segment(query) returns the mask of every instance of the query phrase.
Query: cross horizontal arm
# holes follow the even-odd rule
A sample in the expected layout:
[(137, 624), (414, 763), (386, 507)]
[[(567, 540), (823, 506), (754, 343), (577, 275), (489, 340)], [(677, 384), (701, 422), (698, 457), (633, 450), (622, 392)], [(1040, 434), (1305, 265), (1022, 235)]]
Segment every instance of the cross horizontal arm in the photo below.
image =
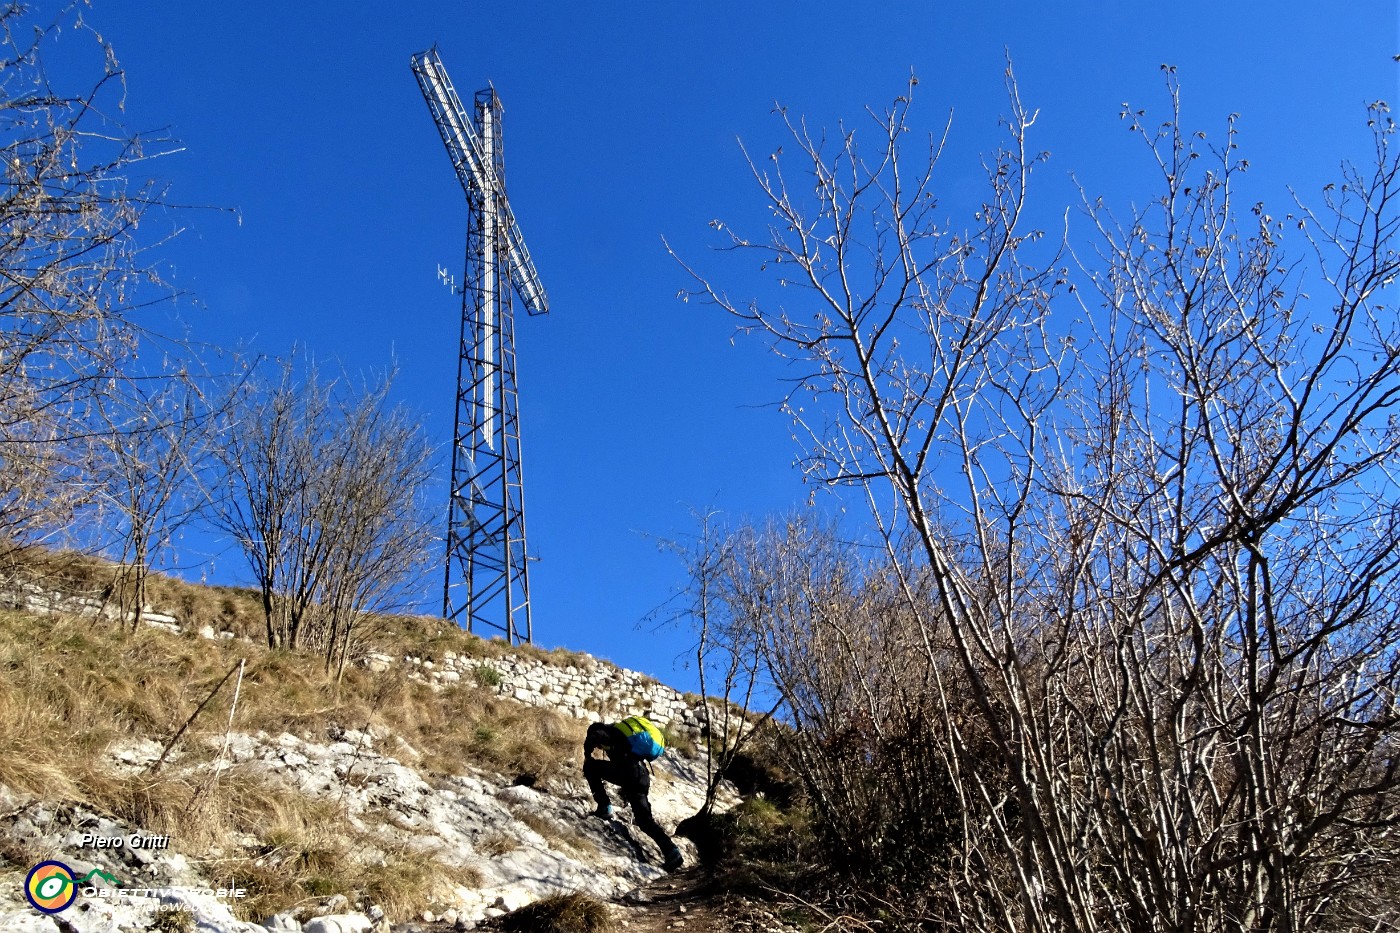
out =
[(411, 56), (413, 70), (464, 190), (475, 189), (487, 197), (498, 194), (497, 200), (506, 231), (507, 258), (512, 282), (528, 312), (533, 315), (548, 313), (548, 302), (543, 287), (493, 166), (483, 158), (480, 140), (451, 82), (435, 48)]

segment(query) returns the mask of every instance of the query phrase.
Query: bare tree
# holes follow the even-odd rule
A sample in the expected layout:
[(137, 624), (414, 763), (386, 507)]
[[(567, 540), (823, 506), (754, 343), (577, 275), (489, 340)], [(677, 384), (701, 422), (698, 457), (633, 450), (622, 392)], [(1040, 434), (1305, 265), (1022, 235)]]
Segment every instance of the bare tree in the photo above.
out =
[[(805, 174), (790, 184), (779, 159), (753, 173), (776, 223), (758, 240), (729, 230), (728, 247), (776, 273), (787, 299), (737, 302), (701, 278), (701, 293), (805, 369), (786, 405), (811, 440), (804, 466), (812, 478), (861, 491), (887, 547), (889, 572), (948, 728), (929, 733), (946, 745), (950, 790), (963, 802), (958, 855), (940, 881), (967, 928), (1009, 930), (1237, 930), (1378, 929), (1395, 922), (1393, 833), (1400, 820), (1400, 614), (1397, 609), (1400, 320), (1395, 313), (1397, 158), (1385, 105), (1373, 106), (1374, 167), (1348, 170), (1317, 211), (1299, 207), (1281, 217), (1233, 203), (1242, 171), (1232, 124), (1217, 149), (1180, 127), (1175, 76), (1167, 72), (1172, 114), (1157, 132), (1144, 129), (1141, 111), (1122, 114), (1146, 144), (1159, 192), (1121, 224), (1104, 204), (1085, 198), (1091, 234), (1070, 256), (1023, 229), (1035, 114), (1024, 109), (1009, 73), (1008, 144), (985, 161), (990, 192), (965, 232), (938, 225), (931, 185), (939, 144), (913, 166), (903, 152), (911, 90), (872, 122), (877, 144), (868, 156), (844, 127), (835, 145), (788, 120)], [(1304, 244), (1301, 258), (1284, 253), (1290, 235)]]
[(669, 541), (664, 546), (683, 561), (691, 583), (682, 595), (685, 600), (675, 619), (689, 626), (694, 636), (693, 650), (701, 697), (701, 727), (706, 740), (706, 796), (698, 816), (707, 821), (712, 814), (719, 789), (740, 756), (782, 702), (760, 659), (759, 634), (751, 614), (762, 596), (753, 592), (744, 576), (753, 538), (747, 525), (730, 531), (717, 513), (698, 514), (699, 532), (692, 542)]
[(213, 522), (238, 542), (262, 592), (269, 645), (313, 648), (325, 652), (328, 667), (345, 663), (356, 621), (363, 613), (390, 609), (424, 564), (431, 532), (422, 492), (430, 474), (432, 451), (410, 413), (389, 404), (387, 378), (356, 393), (321, 378), (313, 365), (301, 376), (292, 360), (283, 363), (276, 384), (249, 383), (212, 448), (221, 475), (212, 498)]
[(287, 594), (301, 591), (286, 576), (297, 569), (288, 565), (302, 511), (315, 444), (308, 433), (312, 425), (323, 425), (326, 415), (322, 386), (313, 378), (299, 393), (291, 361), (284, 363), (276, 386), (255, 379), (245, 383), (218, 431), (211, 453), (217, 465), (210, 496), (210, 513), (212, 524), (232, 537), (247, 560), (261, 594), (269, 647), (295, 645), (299, 633), (301, 613)]
[(169, 549), (176, 534), (195, 517), (203, 502), (200, 487), (210, 434), (221, 406), (218, 381), (194, 376), (187, 368), (177, 367), (175, 372), (140, 376), (128, 375), (114, 380), (108, 392), (95, 399), (91, 407), (96, 423), (86, 445), (85, 480), (92, 487), (86, 496), (95, 506), (95, 522), (104, 538), (95, 543), (117, 561), (113, 589), (121, 616), (138, 630), (147, 600), (147, 579), (159, 554)]
[(164, 140), (129, 131), (114, 117), (122, 102), (122, 76), (111, 50), (93, 33), (93, 50), (103, 57), (102, 72), (96, 80), (69, 91), (50, 81), (42, 53), (61, 29), (84, 32), (80, 14), (70, 6), (53, 22), (36, 24), (23, 3), (0, 3), (0, 275), (0, 534), (19, 536), (62, 515), (81, 485), (64, 481), (81, 468), (68, 443), (85, 435), (92, 400), (107, 391), (108, 380), (134, 356), (140, 334), (133, 312), (169, 295), (148, 252), (155, 243), (138, 240), (137, 229), (163, 195), (154, 182), (131, 181)]
[(328, 568), (318, 599), (325, 615), (324, 651), (328, 670), (334, 665), (339, 676), (351, 655), (356, 626), (365, 615), (405, 609), (405, 586), (420, 579), (428, 564), (430, 545), (434, 539), (432, 513), (423, 495), (432, 476), (433, 453), (416, 419), (402, 407), (390, 407), (388, 378), (342, 409), (339, 428), (330, 451), (323, 451), (323, 472), (319, 484), (317, 518), (328, 544), (326, 552)]

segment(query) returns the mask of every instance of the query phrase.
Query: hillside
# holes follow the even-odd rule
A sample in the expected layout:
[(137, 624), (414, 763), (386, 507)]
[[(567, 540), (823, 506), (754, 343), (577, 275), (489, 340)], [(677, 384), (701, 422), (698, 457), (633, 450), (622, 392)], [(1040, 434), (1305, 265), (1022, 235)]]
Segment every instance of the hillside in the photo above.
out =
[[(671, 751), (655, 765), (651, 797), (658, 820), (670, 830), (702, 804), (706, 765), (694, 755), (700, 741), (699, 699), (585, 655), (514, 648), (478, 639), (432, 620), (382, 620), (339, 682), (316, 657), (269, 650), (250, 638), (250, 593), (206, 590), (166, 579), (155, 591), (161, 599), (136, 632), (97, 596), (81, 594), (70, 571), (60, 592), (32, 577), (7, 581), (0, 624), (0, 930), (342, 931), (471, 928), (546, 897), (580, 893), (606, 903), (634, 929), (649, 929), (650, 918), (709, 916), (710, 906), (694, 900), (694, 878), (665, 879), (655, 847), (632, 827), (625, 807), (611, 823), (598, 820), (579, 770), (586, 723), (641, 710), (666, 727)], [(83, 885), (70, 908), (48, 917), (26, 904), (22, 888), (32, 867), (60, 860)], [(690, 865), (697, 861), (693, 845), (680, 839)]]

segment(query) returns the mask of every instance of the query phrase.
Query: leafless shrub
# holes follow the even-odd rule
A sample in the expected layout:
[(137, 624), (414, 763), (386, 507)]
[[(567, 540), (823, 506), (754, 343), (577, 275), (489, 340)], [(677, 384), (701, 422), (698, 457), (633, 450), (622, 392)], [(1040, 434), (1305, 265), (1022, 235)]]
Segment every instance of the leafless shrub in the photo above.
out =
[[(710, 554), (725, 558), (701, 563), (723, 569), (710, 580), (715, 601), (709, 605), (709, 651), (723, 644), (723, 658), (740, 646), (761, 678), (760, 693), (780, 697), (782, 724), (764, 735), (772, 751), (800, 781), (826, 867), (849, 879), (860, 879), (870, 889), (910, 891), (946, 865), (958, 850), (967, 807), (954, 788), (947, 749), (953, 713), (962, 729), (977, 729), (970, 710), (939, 702), (928, 646), (922, 641), (887, 555), (877, 550), (865, 557), (830, 524), (800, 514), (757, 527), (744, 525), (707, 537)], [(945, 667), (954, 661), (946, 650), (937, 653)]]
[(197, 377), (185, 366), (172, 372), (143, 376), (128, 375), (111, 381), (112, 391), (92, 404), (94, 426), (84, 471), (93, 509), (88, 543), (104, 550), (115, 560), (111, 589), (122, 618), (138, 631), (150, 595), (148, 588), (153, 564), (170, 550), (175, 535), (195, 517), (202, 503), (199, 487), (213, 427), (221, 405), (217, 381)]
[[(128, 130), (117, 117), (123, 98), (123, 77), (112, 50), (85, 27), (73, 6), (48, 22), (37, 22), (24, 3), (0, 2), (0, 535), (24, 538), (54, 527), (81, 498), (84, 442), (89, 436), (91, 405), (109, 395), (111, 380), (134, 358), (143, 334), (135, 312), (169, 295), (149, 251), (161, 238), (138, 238), (138, 228), (163, 201), (158, 183), (139, 180), (148, 162), (161, 154), (167, 140)], [(43, 54), (61, 30), (90, 37), (102, 71), (93, 80), (52, 81)]]
[(751, 539), (727, 532), (716, 513), (699, 516), (700, 531), (692, 542), (670, 541), (663, 546), (682, 559), (691, 580), (683, 604), (676, 609), (675, 618), (689, 626), (695, 635), (694, 652), (701, 701), (698, 705), (702, 733), (706, 738), (706, 798), (696, 818), (710, 820), (719, 788), (761, 723), (771, 717), (774, 707), (760, 713), (755, 706), (772, 700), (763, 690), (762, 666), (754, 614), (760, 596), (749, 591), (741, 577), (747, 554), (742, 549)]
[(355, 393), (322, 378), (312, 366), (302, 378), (288, 360), (274, 385), (251, 380), (233, 407), (227, 428), (212, 449), (221, 474), (211, 502), (214, 523), (237, 540), (262, 592), (268, 645), (322, 650), (328, 667), (342, 670), (350, 654), (357, 623), (366, 614), (393, 608), (425, 563), (431, 528), (422, 496), (433, 456), (414, 418), (388, 402), (388, 378)]
[[(1008, 143), (986, 160), (989, 194), (965, 232), (939, 225), (931, 183), (939, 143), (916, 165), (904, 154), (910, 93), (873, 119), (876, 147), (862, 151), (846, 127), (834, 144), (788, 121), (804, 177), (790, 181), (779, 158), (753, 172), (775, 223), (757, 240), (726, 229), (728, 249), (778, 276), (786, 299), (736, 301), (701, 278), (700, 293), (802, 368), (786, 406), (808, 437), (807, 475), (864, 496), (889, 561), (858, 578), (897, 597), (880, 610), (923, 658), (920, 689), (944, 725), (928, 731), (945, 756), (947, 788), (960, 804), (947, 870), (932, 881), (962, 928), (996, 930), (1375, 930), (1397, 921), (1386, 895), (1400, 813), (1400, 612), (1395, 600), (1400, 549), (1400, 319), (1394, 311), (1400, 170), (1385, 104), (1372, 106), (1373, 167), (1347, 170), (1317, 210), (1299, 206), (1281, 217), (1234, 203), (1242, 172), (1233, 125), (1214, 149), (1180, 127), (1175, 78), (1169, 69), (1170, 118), (1154, 131), (1126, 108), (1123, 121), (1145, 141), (1157, 191), (1123, 220), (1087, 196), (1088, 237), (1070, 252), (1044, 243), (1024, 222), (1034, 120), (1009, 79)], [(878, 711), (857, 733), (868, 742), (899, 723), (903, 708), (870, 703), (869, 658), (888, 656), (883, 623), (830, 628), (818, 603), (784, 620), (798, 659), (837, 651), (853, 663), (852, 675), (785, 698), (800, 723), (809, 700), (829, 719), (844, 709)]]

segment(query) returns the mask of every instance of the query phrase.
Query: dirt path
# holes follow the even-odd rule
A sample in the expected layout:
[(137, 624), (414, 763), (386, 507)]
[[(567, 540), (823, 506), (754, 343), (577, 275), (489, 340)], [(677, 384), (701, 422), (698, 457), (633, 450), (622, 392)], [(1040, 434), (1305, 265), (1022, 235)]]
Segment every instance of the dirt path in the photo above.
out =
[(670, 930), (691, 930), (706, 933), (728, 933), (732, 929), (720, 907), (714, 891), (707, 883), (702, 868), (691, 868), (674, 874), (653, 883), (619, 904), (618, 926), (633, 933), (658, 933)]
[[(775, 911), (762, 904), (728, 898), (711, 883), (703, 869), (697, 867), (675, 873), (634, 892), (613, 904), (616, 929), (628, 933), (665, 933), (669, 931), (691, 931), (695, 933), (794, 933), (798, 928), (783, 922)], [(448, 933), (448, 926), (414, 925), (413, 929), (422, 933)], [(478, 929), (494, 931), (503, 928), (501, 919), (483, 923)]]
[(690, 868), (653, 883), (632, 898), (619, 903), (618, 926), (629, 933), (661, 933), (665, 931), (686, 930), (702, 933), (789, 933), (798, 929), (783, 922), (776, 912), (761, 904), (727, 898), (709, 882), (702, 868)]

